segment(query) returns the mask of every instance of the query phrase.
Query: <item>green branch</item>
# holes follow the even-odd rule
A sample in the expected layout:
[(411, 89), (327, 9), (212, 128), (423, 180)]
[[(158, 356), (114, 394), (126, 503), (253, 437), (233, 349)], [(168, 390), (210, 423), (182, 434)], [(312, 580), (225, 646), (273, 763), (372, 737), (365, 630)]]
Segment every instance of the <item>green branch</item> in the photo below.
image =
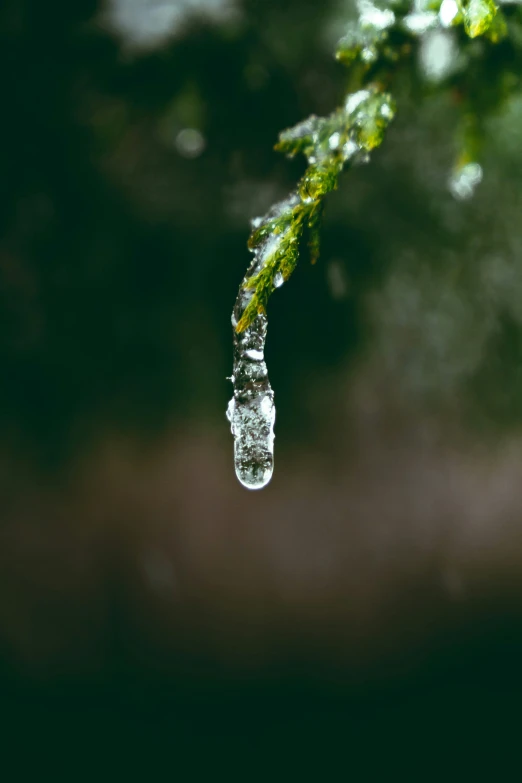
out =
[[(337, 187), (343, 169), (368, 161), (371, 151), (380, 145), (397, 109), (393, 95), (401, 70), (410, 69), (412, 58), (418, 55), (429, 79), (448, 82), (462, 110), (461, 149), (449, 183), (453, 195), (460, 200), (469, 197), (483, 176), (478, 158), (481, 119), (520, 83), (522, 38), (521, 6), (501, 9), (491, 0), (413, 0), (413, 4), (396, 0), (380, 8), (368, 0), (358, 0), (359, 18), (338, 44), (337, 58), (350, 67), (354, 89), (349, 93), (343, 106), (324, 119), (313, 116), (281, 134), (276, 148), (291, 157), (302, 153), (309, 164), (294, 193), (254, 222), (248, 245), (254, 256), (238, 293), (232, 316), (234, 332), (234, 394), (226, 410), (234, 438), (235, 471), (240, 482), (249, 489), (261, 489), (270, 481), (273, 469), (275, 406), (264, 355), (267, 328), (266, 307), (272, 292), (291, 276), (298, 261), (303, 238), (306, 234), (312, 262), (318, 258), (320, 222), (326, 196)], [(491, 63), (490, 51), (502, 48), (501, 67)], [(503, 79), (505, 65), (509, 77)]]
[[(357, 89), (348, 95), (344, 105), (327, 117), (312, 117), (281, 133), (275, 148), (291, 157), (302, 154), (307, 158), (308, 166), (294, 193), (263, 218), (256, 220), (247, 246), (261, 257), (245, 277), (241, 287), (253, 294), (241, 299), (246, 303), (234, 329), (240, 333), (250, 326), (258, 314), (266, 313), (267, 301), (275, 289), (290, 277), (297, 264), (303, 236), (307, 232), (312, 263), (318, 258), (320, 221), (326, 195), (337, 188), (341, 172), (346, 168), (368, 160), (369, 153), (381, 144), (388, 126), (395, 115), (396, 105), (391, 91), (400, 67), (415, 56), (424, 35), (436, 29), (461, 28), (461, 51), (469, 40), (482, 36), (488, 46), (507, 39), (514, 45), (520, 45), (521, 23), (520, 8), (506, 6), (506, 13), (491, 0), (439, 0), (409, 3), (397, 0), (378, 6), (367, 0), (359, 0), (359, 20), (350, 26), (338, 45), (336, 58), (353, 70)], [(473, 113), (463, 114), (463, 124), (469, 127), (454, 171), (455, 195), (467, 193), (466, 188), (481, 179), (481, 169), (475, 161), (478, 128), (468, 120)]]

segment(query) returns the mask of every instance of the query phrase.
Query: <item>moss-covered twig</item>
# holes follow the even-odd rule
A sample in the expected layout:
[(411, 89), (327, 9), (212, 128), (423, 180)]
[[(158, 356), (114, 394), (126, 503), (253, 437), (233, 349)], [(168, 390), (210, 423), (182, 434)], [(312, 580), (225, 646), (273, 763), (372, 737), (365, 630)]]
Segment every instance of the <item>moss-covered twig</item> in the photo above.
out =
[[(254, 292), (235, 327), (238, 333), (247, 328), (258, 313), (265, 312), (268, 299), (280, 282), (289, 278), (297, 264), (304, 227), (310, 230), (309, 244), (313, 262), (317, 258), (319, 245), (318, 234), (320, 217), (326, 195), (338, 186), (339, 176), (346, 167), (368, 159), (368, 153), (381, 144), (387, 127), (395, 114), (396, 106), (389, 88), (398, 65), (415, 55), (420, 42), (429, 31), (461, 26), (469, 40), (482, 35), (490, 45), (509, 37), (520, 35), (520, 14), (507, 20), (504, 11), (491, 0), (448, 0), (429, 2), (391, 2), (380, 7), (367, 0), (359, 0), (359, 20), (351, 26), (339, 43), (336, 54), (338, 60), (350, 66), (359, 65), (359, 90), (348, 95), (344, 106), (325, 118), (312, 117), (281, 133), (276, 148), (291, 157), (301, 153), (307, 158), (308, 166), (297, 188), (298, 202), (291, 198), (275, 217), (270, 214), (256, 221), (248, 245), (254, 252), (270, 237), (272, 241), (264, 246), (262, 265), (244, 279), (242, 287)], [(461, 169), (472, 162), (472, 136), (468, 133), (466, 149), (462, 152), (457, 168)]]
[[(326, 195), (337, 187), (342, 170), (368, 160), (370, 153), (379, 146), (396, 111), (396, 102), (393, 95), (397, 73), (423, 60), (427, 79), (451, 86), (462, 107), (461, 148), (450, 181), (450, 187), (456, 199), (469, 197), (483, 175), (477, 159), (482, 114), (498, 100), (501, 94), (518, 86), (520, 79), (516, 70), (507, 81), (493, 81), (494, 89), (488, 89), (491, 48), (503, 43), (508, 62), (513, 61), (513, 51), (522, 49), (522, 9), (519, 3), (503, 4), (502, 9), (492, 0), (389, 0), (378, 5), (370, 0), (358, 0), (359, 19), (349, 26), (337, 49), (336, 58), (351, 68), (353, 90), (347, 95), (344, 105), (325, 118), (313, 116), (280, 134), (276, 149), (290, 156), (305, 155), (308, 165), (294, 192), (285, 200), (274, 206), (264, 217), (255, 219), (248, 245), (254, 256), (240, 288), (233, 312), (234, 344), (234, 397), (229, 408), (229, 417), (235, 438), (236, 471), (241, 481), (252, 488), (264, 486), (271, 477), (274, 411), (273, 399), (263, 355), (266, 332), (266, 309), (271, 293), (290, 277), (298, 261), (303, 235), (307, 233), (311, 259), (314, 263), (319, 254), (319, 228)], [(483, 38), (483, 46), (477, 51), (475, 38)]]

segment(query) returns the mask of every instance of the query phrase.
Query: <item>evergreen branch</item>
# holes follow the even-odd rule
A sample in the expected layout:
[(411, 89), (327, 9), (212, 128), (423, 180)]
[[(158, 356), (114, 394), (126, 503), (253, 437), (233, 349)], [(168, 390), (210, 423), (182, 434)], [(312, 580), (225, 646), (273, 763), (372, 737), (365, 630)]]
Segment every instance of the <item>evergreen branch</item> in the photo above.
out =
[[(382, 8), (367, 0), (359, 0), (359, 21), (352, 24), (337, 46), (336, 58), (351, 67), (359, 66), (357, 91), (348, 95), (344, 105), (329, 116), (321, 118), (314, 116), (281, 133), (275, 148), (291, 158), (303, 153), (309, 164), (294, 193), (265, 216), (256, 220), (248, 245), (256, 257), (242, 283), (242, 288), (252, 292), (234, 328), (239, 333), (248, 327), (257, 315), (266, 311), (267, 301), (275, 289), (292, 274), (298, 261), (300, 245), (305, 228), (310, 232), (309, 246), (313, 263), (317, 259), (319, 248), (319, 224), (326, 195), (337, 188), (341, 172), (346, 168), (368, 160), (370, 152), (382, 143), (386, 130), (395, 114), (395, 101), (388, 89), (400, 64), (415, 55), (420, 40), (430, 30), (461, 26), (469, 40), (481, 36), (494, 45), (510, 36), (510, 28), (504, 12), (491, 0), (442, 0), (409, 3), (397, 0)], [(465, 167), (475, 163), (471, 151), (476, 142), (472, 134), (468, 134), (467, 144), (457, 164), (454, 177), (471, 176), (473, 169), (465, 171)]]
[[(267, 325), (266, 314), (267, 303), (274, 290), (290, 277), (297, 264), (303, 237), (307, 232), (311, 261), (315, 262), (319, 254), (319, 229), (326, 196), (337, 187), (342, 170), (368, 161), (371, 152), (381, 144), (396, 111), (396, 103), (392, 94), (399, 70), (416, 56), (430, 35), (440, 34), (456, 49), (455, 35), (459, 41), (458, 57), (451, 51), (431, 65), (446, 82), (452, 86), (462, 110), (462, 147), (449, 183), (451, 192), (458, 199), (468, 198), (482, 178), (482, 169), (477, 160), (480, 143), (480, 122), (484, 115), (520, 84), (520, 64), (517, 59), (522, 47), (521, 0), (500, 7), (492, 0), (394, 0), (380, 6), (369, 0), (358, 0), (359, 21), (349, 26), (336, 51), (337, 59), (351, 68), (355, 90), (347, 95), (344, 105), (325, 118), (313, 116), (280, 134), (276, 149), (291, 157), (304, 154), (308, 165), (295, 191), (261, 218), (252, 221), (253, 230), (248, 243), (253, 259), (241, 284), (232, 315), (234, 334), (234, 393), (227, 412), (234, 438), (236, 475), (243, 484), (252, 489), (264, 487), (272, 476), (275, 409), (264, 356)], [(514, 66), (511, 78), (503, 79), (498, 69), (490, 66), (491, 47), (504, 43), (504, 62)], [(478, 51), (474, 39), (481, 37), (485, 43)]]

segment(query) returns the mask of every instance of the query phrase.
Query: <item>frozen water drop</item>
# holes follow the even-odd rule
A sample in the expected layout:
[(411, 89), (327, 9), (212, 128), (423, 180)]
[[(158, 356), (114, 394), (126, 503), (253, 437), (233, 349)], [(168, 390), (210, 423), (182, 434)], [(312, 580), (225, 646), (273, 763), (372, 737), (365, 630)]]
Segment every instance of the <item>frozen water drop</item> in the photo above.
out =
[[(264, 416), (268, 417), (272, 416), (272, 412), (274, 408), (273, 403), (272, 395), (266, 394), (261, 401), (261, 411)], [(275, 412), (274, 415), (275, 417)]]
[(393, 119), (394, 113), (393, 109), (392, 108), (389, 103), (383, 103), (380, 108), (380, 113), (383, 118), (389, 120)]
[(449, 189), (455, 199), (460, 200), (466, 200), (472, 197), (476, 188), (482, 180), (483, 173), (480, 164), (476, 162), (471, 162), (456, 169), (451, 176), (448, 183)]
[[(236, 475), (241, 484), (250, 489), (261, 489), (270, 481), (273, 471), (275, 406), (273, 393), (269, 380), (264, 355), (267, 326), (266, 314), (259, 311), (249, 325), (238, 333), (236, 328), (255, 292), (248, 284), (253, 276), (268, 265), (280, 248), (280, 243), (288, 240), (289, 225), (284, 231), (266, 236), (252, 249), (254, 256), (239, 289), (232, 315), (234, 358), (232, 380), (234, 387), (234, 394), (228, 405), (226, 413), (234, 439), (234, 459)], [(290, 217), (291, 211), (302, 202), (298, 192), (293, 192), (287, 198), (273, 206), (261, 220), (262, 224), (286, 215)], [(279, 287), (284, 281), (284, 275), (278, 271), (273, 278), (274, 287)]]
[(334, 132), (329, 138), (329, 148), (333, 151), (338, 149), (340, 142), (340, 137), (341, 139), (339, 132)]
[(251, 225), (253, 229), (256, 229), (260, 227), (263, 221), (263, 217), (256, 217), (251, 220)]
[(251, 349), (253, 350), (247, 350), (245, 353), (245, 357), (251, 360), (256, 362), (263, 361), (264, 357), (264, 355), (263, 351), (259, 350)]
[(405, 17), (402, 24), (412, 33), (416, 35), (423, 35), (438, 24), (438, 16), (436, 12), (432, 11), (421, 11), (412, 13)]
[(343, 149), (342, 151), (344, 160), (347, 161), (355, 155), (360, 149), (356, 142), (350, 139), (343, 145)]
[(362, 49), (360, 55), (362, 61), (367, 64), (371, 64), (377, 60), (378, 56), (378, 52), (376, 48), (372, 46), (367, 46)]
[(288, 229), (279, 234), (271, 234), (259, 250), (259, 266), (260, 268), (265, 265), (268, 260), (273, 256), (281, 242), (286, 235)]
[(389, 9), (381, 9), (376, 6), (369, 0), (360, 0), (357, 4), (359, 12), (360, 23), (363, 28), (370, 28), (379, 31), (383, 31), (393, 25), (395, 21), (395, 14)]
[(354, 112), (359, 106), (365, 100), (370, 97), (370, 92), (367, 90), (361, 90), (348, 96), (346, 100), (345, 105), (346, 111), (350, 114)]
[(269, 392), (232, 398), (227, 410), (227, 416), (231, 424), (231, 429), (234, 436), (234, 459), (236, 476), (242, 485), (249, 489), (260, 489), (267, 485), (273, 475), (273, 460), (275, 408), (273, 401), (273, 394), (271, 390)]
[(274, 276), (273, 280), (273, 284), (275, 288), (278, 288), (282, 286), (284, 282), (284, 278), (282, 273), (281, 272), (277, 272)]
[(236, 461), (236, 475), (241, 484), (248, 489), (255, 490), (264, 488), (271, 480), (273, 473), (273, 463), (265, 468), (260, 468), (258, 464), (254, 464), (253, 466), (247, 466), (246, 469), (242, 466), (238, 466)]
[[(236, 475), (242, 485), (250, 489), (260, 489), (269, 483), (273, 470), (274, 432), (275, 413), (274, 396), (268, 378), (266, 364), (264, 360), (264, 349), (267, 327), (267, 321), (265, 313), (259, 313), (249, 326), (240, 333), (234, 332), (234, 365), (233, 372), (234, 394), (227, 407), (227, 414), (234, 440), (234, 460)], [(236, 318), (240, 318), (244, 311), (243, 286), (241, 286), (234, 310)]]
[(443, 27), (450, 27), (455, 19), (459, 12), (459, 8), (456, 0), (443, 0), (439, 12), (439, 18), (441, 23)]

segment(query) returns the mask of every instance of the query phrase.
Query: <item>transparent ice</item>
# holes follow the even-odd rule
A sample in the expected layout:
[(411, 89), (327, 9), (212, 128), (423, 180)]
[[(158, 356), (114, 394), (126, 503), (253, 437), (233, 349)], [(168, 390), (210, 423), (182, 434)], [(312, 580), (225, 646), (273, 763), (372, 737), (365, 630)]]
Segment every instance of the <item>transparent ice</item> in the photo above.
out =
[(356, 92), (349, 95), (346, 100), (345, 105), (346, 110), (350, 115), (358, 108), (361, 103), (369, 98), (371, 94), (368, 90), (361, 90)]
[(478, 162), (471, 162), (458, 168), (453, 172), (448, 182), (448, 186), (454, 198), (458, 200), (466, 200), (472, 197), (476, 188), (482, 180), (483, 174), (482, 168)]
[(412, 33), (416, 35), (422, 35), (432, 28), (438, 25), (439, 20), (437, 12), (431, 11), (418, 11), (410, 14), (404, 18), (403, 25)]
[(340, 133), (336, 132), (334, 132), (329, 138), (328, 142), (329, 144), (329, 148), (334, 151), (338, 149), (340, 143), (340, 139), (341, 139)]
[(457, 0), (443, 0), (443, 1), (440, 7), (439, 14), (440, 21), (443, 27), (450, 27), (457, 16), (459, 12)]
[(350, 139), (343, 145), (343, 160), (347, 161), (360, 151), (360, 149), (356, 142)]
[(372, 46), (367, 46), (362, 49), (360, 56), (362, 61), (368, 65), (374, 63), (378, 58), (378, 51), (376, 47)]
[(359, 0), (357, 6), (359, 13), (359, 17), (360, 23), (363, 28), (372, 28), (379, 31), (382, 31), (392, 26), (395, 21), (395, 15), (392, 10), (379, 8), (373, 4), (370, 0)]
[[(273, 471), (273, 454), (275, 413), (274, 396), (268, 379), (267, 368), (264, 359), (264, 345), (266, 337), (267, 323), (266, 315), (260, 313), (251, 325), (240, 334), (234, 333), (234, 369), (233, 374), (234, 394), (228, 405), (227, 414), (234, 440), (234, 459), (236, 475), (241, 484), (249, 489), (261, 489), (270, 481)], [(240, 316), (240, 308), (236, 302), (236, 318)]]
[[(269, 381), (264, 354), (267, 329), (267, 319), (265, 313), (259, 313), (249, 327), (238, 334), (235, 329), (253, 295), (252, 289), (245, 288), (246, 281), (253, 275), (258, 273), (270, 259), (287, 232), (270, 235), (254, 249), (254, 256), (239, 291), (232, 314), (234, 349), (234, 363), (232, 379), (234, 387), (234, 394), (228, 405), (227, 414), (234, 440), (234, 459), (236, 475), (241, 484), (248, 489), (261, 489), (268, 484), (273, 474), (274, 458), (274, 432), (275, 414), (274, 395)], [(290, 212), (299, 200), (298, 194), (292, 194), (289, 198), (274, 206), (262, 220), (264, 222)], [(283, 276), (279, 271), (274, 277), (273, 284), (277, 289), (283, 282)]]
[(284, 278), (281, 272), (277, 272), (274, 276), (273, 280), (273, 284), (275, 288), (278, 288), (282, 286), (284, 282)]

